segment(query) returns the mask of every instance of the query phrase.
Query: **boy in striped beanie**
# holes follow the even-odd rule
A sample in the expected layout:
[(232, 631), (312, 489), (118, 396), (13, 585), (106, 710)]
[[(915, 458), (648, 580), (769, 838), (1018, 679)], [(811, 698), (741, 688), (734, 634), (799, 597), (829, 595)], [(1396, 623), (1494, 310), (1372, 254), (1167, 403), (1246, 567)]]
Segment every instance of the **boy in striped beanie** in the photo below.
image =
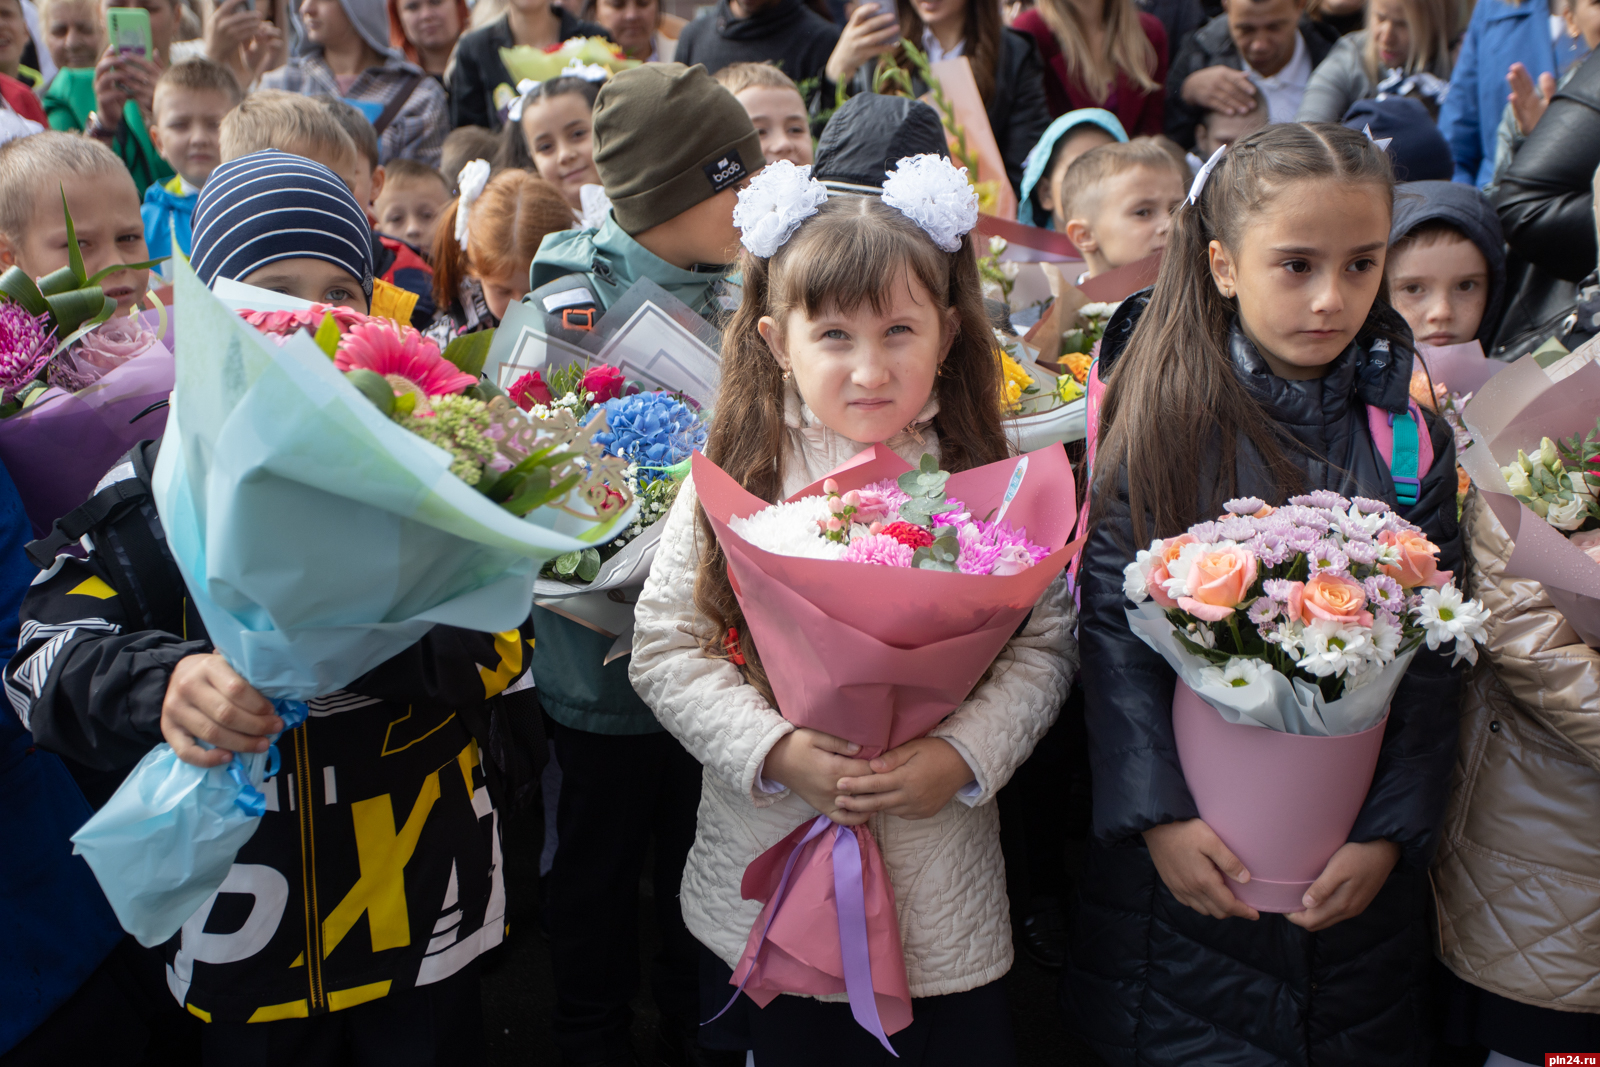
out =
[(193, 217), (192, 267), (208, 287), (220, 276), (312, 302), (345, 306), (368, 314), (373, 290), (371, 231), (365, 214), (346, 184), (331, 169), (303, 157), (271, 149), (239, 157), (217, 167), (201, 192)]

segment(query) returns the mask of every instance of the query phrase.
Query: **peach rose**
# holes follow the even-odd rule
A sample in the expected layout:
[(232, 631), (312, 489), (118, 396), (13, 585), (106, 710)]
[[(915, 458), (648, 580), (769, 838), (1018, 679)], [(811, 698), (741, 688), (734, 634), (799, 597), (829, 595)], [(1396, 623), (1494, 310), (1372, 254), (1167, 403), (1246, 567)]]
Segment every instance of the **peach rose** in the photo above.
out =
[(1291, 620), (1307, 621), (1304, 606), (1304, 595), (1305, 585), (1301, 581), (1288, 582), (1288, 596), (1285, 606), (1285, 616)]
[(1366, 594), (1360, 583), (1347, 576), (1323, 573), (1312, 577), (1305, 585), (1303, 591), (1303, 618), (1307, 623), (1318, 619), (1367, 627), (1372, 625), (1372, 615), (1365, 610)]
[(1168, 568), (1169, 564), (1176, 560), (1184, 547), (1195, 542), (1195, 538), (1188, 533), (1167, 539), (1163, 542), (1160, 555), (1150, 572), (1146, 587), (1146, 591), (1155, 602), (1167, 609), (1176, 607), (1176, 601), (1167, 593), (1164, 583), (1171, 578)]
[(1418, 531), (1384, 531), (1379, 538), (1381, 544), (1398, 548), (1401, 557), (1398, 564), (1385, 565), (1380, 569), (1407, 590), (1422, 586), (1441, 587), (1451, 580), (1451, 572), (1437, 570), (1437, 558), (1438, 548)]
[(1593, 560), (1600, 564), (1600, 530), (1594, 531), (1585, 531), (1573, 534), (1570, 538), (1571, 543), (1582, 550)]
[(1258, 568), (1254, 553), (1236, 546), (1213, 549), (1199, 556), (1192, 565), (1188, 580), (1190, 595), (1178, 598), (1178, 607), (1204, 621), (1219, 621), (1227, 617), (1248, 595), (1257, 578)]

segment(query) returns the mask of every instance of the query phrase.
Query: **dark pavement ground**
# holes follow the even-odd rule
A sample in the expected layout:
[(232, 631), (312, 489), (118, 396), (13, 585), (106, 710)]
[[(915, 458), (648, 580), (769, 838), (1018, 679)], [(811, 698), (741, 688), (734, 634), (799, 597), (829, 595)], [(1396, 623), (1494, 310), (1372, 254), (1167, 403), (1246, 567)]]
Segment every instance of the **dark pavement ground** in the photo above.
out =
[[(560, 1059), (550, 1039), (549, 1027), (554, 995), (547, 944), (537, 926), (537, 862), (542, 838), (537, 811), (505, 822), (506, 875), (511, 936), (485, 963), (483, 998), (490, 1067), (556, 1067)], [(1020, 955), (1008, 981), (1021, 1067), (1101, 1067), (1102, 1061), (1064, 1028), (1056, 1003), (1057, 976), (1032, 964)], [(656, 1016), (647, 991), (635, 998), (634, 1044), (649, 1065), (656, 1038)], [(653, 951), (654, 923), (649, 900), (641, 901), (642, 957), (647, 961)]]

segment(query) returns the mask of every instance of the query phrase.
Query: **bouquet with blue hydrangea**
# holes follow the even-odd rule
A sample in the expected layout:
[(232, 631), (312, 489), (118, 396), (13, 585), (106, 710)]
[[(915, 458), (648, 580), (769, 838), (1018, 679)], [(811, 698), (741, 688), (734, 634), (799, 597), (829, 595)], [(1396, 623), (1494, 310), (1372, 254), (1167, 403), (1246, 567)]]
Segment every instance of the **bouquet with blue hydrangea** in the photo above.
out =
[(592, 438), (607, 454), (626, 461), (627, 493), (640, 503), (636, 521), (608, 544), (561, 555), (547, 564), (542, 573), (539, 596), (570, 594), (576, 582), (589, 591), (629, 584), (646, 573), (656, 538), (642, 538), (670, 510), (687, 470), (689, 457), (705, 444), (707, 428), (703, 410), (693, 398), (663, 390), (645, 390), (608, 365), (563, 368), (550, 372), (548, 382), (533, 371), (514, 382), (508, 391), (512, 398), (537, 418), (544, 412), (571, 411), (583, 426), (603, 414), (607, 428)]

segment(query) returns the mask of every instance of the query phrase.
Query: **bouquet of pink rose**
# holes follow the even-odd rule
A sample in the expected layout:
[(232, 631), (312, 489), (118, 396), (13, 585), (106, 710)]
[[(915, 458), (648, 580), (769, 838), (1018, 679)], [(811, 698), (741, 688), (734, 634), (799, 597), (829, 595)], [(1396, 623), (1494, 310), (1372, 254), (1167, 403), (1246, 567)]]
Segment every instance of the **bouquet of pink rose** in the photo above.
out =
[[(1453, 643), (1456, 660), (1475, 661), (1474, 639), (1480, 637), (1486, 615), (1478, 602), (1466, 600), (1437, 566), (1437, 547), (1383, 502), (1318, 490), (1276, 509), (1253, 497), (1230, 501), (1220, 520), (1199, 524), (1180, 536), (1155, 541), (1125, 568), (1125, 593), (1138, 607), (1129, 611), (1147, 642), (1164, 627), (1172, 633), (1166, 648), (1181, 650), (1187, 662), (1204, 664), (1197, 677), (1238, 692), (1279, 677), (1297, 696), (1281, 722), (1262, 722), (1291, 733), (1332, 734), (1364, 729), (1371, 721), (1357, 715), (1338, 730), (1326, 721), (1326, 709), (1386, 676), (1397, 683), (1411, 652), (1425, 642), (1431, 650)], [(1389, 694), (1385, 691), (1375, 710), (1381, 713)]]
[(1456, 660), (1474, 661), (1487, 614), (1478, 602), (1464, 599), (1437, 564), (1437, 546), (1382, 502), (1317, 490), (1275, 509), (1256, 497), (1229, 501), (1224, 516), (1141, 550), (1124, 571), (1130, 627), (1178, 672), (1172, 720), (1179, 760), (1200, 814), (1252, 873), (1249, 883), (1229, 885), (1238, 898), (1262, 911), (1301, 911), (1303, 895), (1349, 835), (1374, 775), (1390, 701), (1418, 648), (1454, 646)]

